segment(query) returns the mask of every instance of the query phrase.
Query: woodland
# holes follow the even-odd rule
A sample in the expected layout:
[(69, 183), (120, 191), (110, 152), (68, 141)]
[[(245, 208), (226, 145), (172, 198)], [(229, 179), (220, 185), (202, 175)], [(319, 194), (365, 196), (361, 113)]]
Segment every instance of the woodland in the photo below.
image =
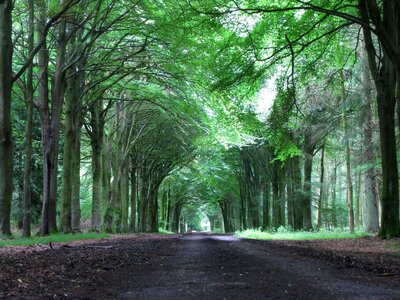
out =
[(212, 0), (0, 0), (0, 220), (2, 237), (10, 237), (22, 229), (23, 236), (89, 231), (115, 233), (202, 230), (233, 232), (248, 229), (277, 230), (359, 230), (378, 234), (384, 238), (400, 237), (398, 155), (400, 120), (400, 3), (394, 0), (336, 0)]

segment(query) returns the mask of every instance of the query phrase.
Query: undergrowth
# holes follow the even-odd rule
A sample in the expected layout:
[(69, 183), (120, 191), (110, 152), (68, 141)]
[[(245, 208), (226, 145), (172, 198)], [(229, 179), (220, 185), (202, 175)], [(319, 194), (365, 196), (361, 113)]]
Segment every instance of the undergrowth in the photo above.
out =
[(84, 233), (82, 234), (54, 234), (47, 236), (42, 237), (40, 236), (33, 236), (29, 238), (16, 237), (11, 239), (0, 239), (0, 247), (9, 246), (27, 246), (40, 244), (57, 243), (62, 243), (80, 240), (94, 239), (105, 238), (110, 236), (104, 233)]
[(393, 243), (388, 243), (384, 246), (389, 249), (395, 249), (393, 250), (397, 251), (397, 255), (399, 255), (400, 257), (400, 242), (397, 242)]
[(281, 227), (274, 231), (248, 230), (237, 232), (236, 231), (235, 235), (243, 238), (258, 239), (265, 240), (305, 240), (328, 239), (335, 239), (354, 238), (358, 238), (362, 237), (369, 236), (369, 234), (365, 232), (361, 231), (357, 231), (353, 234), (348, 231), (344, 230), (328, 230), (322, 229), (318, 231), (293, 231), (284, 227)]
[(159, 229), (159, 233), (162, 234), (174, 234), (174, 232), (170, 231), (160, 228)]

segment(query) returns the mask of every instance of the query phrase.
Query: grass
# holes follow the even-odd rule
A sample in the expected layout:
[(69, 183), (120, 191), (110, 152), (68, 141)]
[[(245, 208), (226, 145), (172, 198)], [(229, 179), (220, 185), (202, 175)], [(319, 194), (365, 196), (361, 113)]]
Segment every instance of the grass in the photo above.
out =
[(176, 234), (174, 232), (170, 231), (160, 228), (159, 229), (159, 234)]
[(239, 237), (252, 239), (269, 240), (306, 240), (329, 239), (337, 239), (354, 238), (358, 238), (362, 237), (369, 236), (369, 234), (364, 232), (356, 232), (353, 234), (347, 231), (341, 230), (331, 230), (333, 231), (325, 230), (321, 230), (317, 232), (302, 231), (296, 232), (292, 232), (288, 231), (284, 232), (279, 232), (279, 230), (276, 232), (267, 232), (259, 230), (245, 230), (247, 231), (236, 232), (235, 235)]
[(43, 237), (35, 236), (28, 238), (17, 237), (12, 239), (0, 239), (0, 247), (11, 246), (27, 246), (41, 244), (47, 244), (51, 242), (54, 243), (63, 243), (80, 240), (95, 239), (104, 238), (110, 236), (108, 234), (98, 233), (85, 233), (81, 234), (55, 234)]
[(399, 255), (400, 257), (400, 242), (395, 242), (397, 243), (388, 243), (384, 246), (388, 249), (393, 249), (397, 251), (397, 255)]

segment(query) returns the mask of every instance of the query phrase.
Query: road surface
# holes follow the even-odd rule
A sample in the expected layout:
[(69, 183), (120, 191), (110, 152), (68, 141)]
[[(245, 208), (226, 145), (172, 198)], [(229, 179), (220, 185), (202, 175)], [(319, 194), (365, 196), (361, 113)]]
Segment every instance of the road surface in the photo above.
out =
[(400, 282), (398, 288), (387, 287), (375, 282), (374, 278), (362, 273), (358, 270), (340, 270), (318, 261), (291, 256), (276, 249), (270, 249), (250, 243), (232, 236), (220, 235), (190, 234), (175, 242), (173, 249), (165, 249), (147, 266), (136, 273), (134, 282), (129, 290), (122, 292), (119, 296), (124, 299), (400, 299)]

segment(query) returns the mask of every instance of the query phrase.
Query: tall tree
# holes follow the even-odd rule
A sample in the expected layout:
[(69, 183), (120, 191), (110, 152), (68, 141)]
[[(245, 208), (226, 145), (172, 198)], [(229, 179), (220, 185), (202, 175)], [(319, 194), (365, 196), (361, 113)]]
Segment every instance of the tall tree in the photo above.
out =
[(13, 48), (11, 34), (12, 36), (12, 12), (13, 4), (11, 0), (2, 0), (0, 3), (0, 223), (2, 235), (11, 236), (10, 219), (11, 205), (13, 186), (13, 148), (11, 122), (11, 113), (12, 73), (12, 60)]
[[(271, 31), (264, 29), (275, 26), (285, 31), (290, 27), (295, 38), (283, 40), (278, 38), (276, 45), (272, 51), (265, 51), (265, 39), (260, 38), (259, 43), (251, 36), (249, 46), (254, 56), (253, 62), (245, 66), (239, 76), (235, 74), (233, 82), (243, 81), (243, 77), (247, 77), (249, 73), (254, 74), (255, 61), (280, 61), (291, 54), (298, 55), (310, 46), (321, 41), (330, 41), (332, 36), (349, 26), (357, 23), (362, 29), (371, 73), (377, 92), (376, 100), (378, 108), (382, 174), (383, 174), (382, 197), (381, 227), (380, 234), (384, 237), (400, 236), (399, 203), (399, 190), (395, 127), (395, 113), (397, 74), (400, 67), (400, 49), (399, 28), (400, 8), (396, 0), (380, 1), (373, 0), (343, 1), (336, 2), (316, 1), (309, 2), (294, 0), (273, 3), (246, 1), (241, 2), (226, 0), (210, 7), (205, 3), (196, 2), (192, 4), (195, 10), (204, 14), (219, 17), (228, 13), (239, 12), (250, 15), (263, 15), (267, 14), (278, 17), (264, 18), (253, 31), (257, 33)], [(290, 22), (281, 22), (284, 12)], [(296, 15), (291, 12), (298, 11), (302, 14)]]
[[(27, 112), (27, 116), (25, 132), (25, 150), (24, 173), (24, 206), (23, 229), (23, 236), (27, 237), (31, 236), (31, 211), (32, 201), (31, 174), (32, 162), (33, 118), (34, 93), (33, 80), (33, 65), (30, 64), (27, 71), (25, 98), (26, 98)], [(29, 26), (28, 41), (28, 53), (33, 52), (34, 48), (34, 0), (29, 0), (28, 3)]]
[(379, 232), (379, 215), (378, 204), (377, 189), (375, 177), (375, 171), (373, 165), (375, 157), (374, 152), (372, 114), (371, 104), (372, 100), (372, 84), (370, 72), (368, 68), (368, 62), (364, 46), (361, 52), (362, 68), (362, 79), (363, 93), (362, 97), (363, 101), (363, 127), (364, 145), (363, 162), (368, 168), (363, 172), (364, 190), (364, 218), (365, 230), (368, 232)]
[[(354, 214), (353, 195), (354, 197), (353, 188), (353, 184), (351, 170), (351, 156), (350, 149), (349, 132), (347, 116), (347, 109), (346, 105), (343, 105), (342, 119), (345, 143), (345, 150), (346, 172), (347, 196), (348, 215), (349, 225), (349, 229), (352, 234), (354, 231)], [(342, 103), (346, 103), (346, 94), (345, 87), (343, 69), (340, 74), (341, 80), (341, 97)]]

